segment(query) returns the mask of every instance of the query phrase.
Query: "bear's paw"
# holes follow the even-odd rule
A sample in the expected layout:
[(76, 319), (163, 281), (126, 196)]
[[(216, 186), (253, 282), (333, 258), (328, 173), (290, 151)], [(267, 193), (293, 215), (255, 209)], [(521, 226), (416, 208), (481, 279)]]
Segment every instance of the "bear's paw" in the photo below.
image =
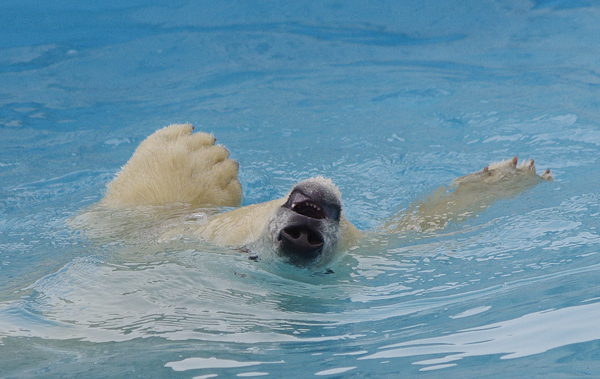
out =
[(183, 203), (198, 207), (223, 206), (239, 206), (242, 198), (241, 186), (238, 179), (239, 164), (229, 158), (229, 152), (224, 146), (215, 145), (216, 139), (210, 134), (201, 132), (192, 133), (194, 127), (190, 124), (175, 124), (156, 131), (142, 142), (128, 162), (107, 187), (107, 192), (103, 200), (104, 204), (110, 207), (132, 207), (144, 205), (164, 205), (174, 203)]

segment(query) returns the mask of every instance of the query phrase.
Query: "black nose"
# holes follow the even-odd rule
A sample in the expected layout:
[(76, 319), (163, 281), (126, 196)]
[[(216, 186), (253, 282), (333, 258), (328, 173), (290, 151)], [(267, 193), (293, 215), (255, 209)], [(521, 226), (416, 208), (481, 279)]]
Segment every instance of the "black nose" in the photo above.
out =
[(283, 249), (286, 254), (306, 259), (316, 258), (319, 254), (324, 244), (323, 237), (317, 232), (306, 227), (300, 226), (292, 226), (282, 230), (280, 234)]

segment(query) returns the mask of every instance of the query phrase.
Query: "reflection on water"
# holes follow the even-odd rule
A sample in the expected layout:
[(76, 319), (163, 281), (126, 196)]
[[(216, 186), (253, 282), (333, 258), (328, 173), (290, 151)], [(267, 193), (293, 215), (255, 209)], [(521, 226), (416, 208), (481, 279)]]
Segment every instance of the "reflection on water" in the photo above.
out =
[(264, 364), (285, 363), (284, 361), (274, 362), (268, 362), (252, 361), (240, 362), (232, 360), (219, 359), (212, 357), (210, 358), (187, 358), (181, 361), (171, 362), (167, 363), (164, 367), (169, 367), (176, 371), (182, 371), (212, 368), (221, 368), (244, 367)]
[(447, 364), (468, 357), (500, 354), (502, 359), (513, 359), (542, 353), (555, 348), (572, 344), (586, 342), (600, 339), (600, 331), (597, 327), (597, 323), (600, 316), (600, 303), (593, 303), (578, 306), (547, 310), (529, 314), (514, 319), (464, 330), (445, 336), (416, 340), (380, 347), (381, 351), (358, 359), (379, 359), (441, 354), (445, 357), (414, 362), (414, 364), (427, 366), (422, 370), (429, 370), (437, 368), (444, 368), (456, 365), (456, 363)]

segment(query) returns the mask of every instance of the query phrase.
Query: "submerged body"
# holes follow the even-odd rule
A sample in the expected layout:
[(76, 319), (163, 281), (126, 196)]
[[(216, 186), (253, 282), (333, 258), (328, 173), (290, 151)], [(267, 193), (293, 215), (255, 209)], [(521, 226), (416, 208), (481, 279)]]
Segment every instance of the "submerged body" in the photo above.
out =
[[(299, 182), (285, 198), (239, 208), (229, 212), (219, 214), (213, 210), (223, 207), (237, 207), (241, 204), (242, 192), (238, 177), (238, 164), (229, 158), (229, 152), (223, 146), (215, 145), (215, 138), (205, 133), (192, 133), (193, 127), (189, 124), (172, 125), (157, 131), (142, 142), (130, 160), (107, 187), (107, 193), (97, 206), (102, 209), (132, 209), (149, 206), (162, 207), (172, 204), (186, 204), (195, 209), (201, 209), (205, 216), (198, 224), (187, 225), (186, 230), (195, 236), (214, 244), (247, 249), (259, 255), (264, 251), (273, 251), (291, 263), (298, 265), (309, 265), (328, 262), (340, 251), (346, 250), (359, 242), (363, 234), (344, 217), (340, 190), (329, 180), (319, 176)], [(516, 158), (491, 165), (478, 172), (456, 179), (449, 188), (441, 188), (425, 200), (412, 205), (409, 210), (392, 217), (376, 233), (394, 234), (406, 231), (428, 231), (442, 228), (453, 222), (459, 222), (481, 211), (500, 199), (516, 195), (544, 180), (553, 180), (548, 170), (541, 176), (537, 176), (533, 159), (518, 166)], [(179, 235), (182, 229), (177, 225), (169, 227), (167, 234)]]

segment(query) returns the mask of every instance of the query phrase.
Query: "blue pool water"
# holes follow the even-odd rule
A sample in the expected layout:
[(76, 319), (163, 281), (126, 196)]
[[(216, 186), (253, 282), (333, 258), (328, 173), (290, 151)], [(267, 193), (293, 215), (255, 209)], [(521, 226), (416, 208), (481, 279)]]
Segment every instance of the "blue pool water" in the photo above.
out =
[[(594, 1), (383, 1), (207, 2), (150, 0), (104, 1), (101, 6), (78, 1), (3, 0), (0, 9), (0, 378), (191, 378), (268, 377), (563, 378), (600, 376), (600, 168), (600, 5)], [(294, 182), (317, 174), (331, 178), (343, 191), (346, 217), (366, 230), (456, 177), (481, 169), (487, 163), (511, 157), (535, 158), (539, 169), (551, 168), (557, 180), (496, 204), (478, 217), (427, 238), (391, 238), (385, 250), (367, 241), (358, 249), (347, 252), (331, 265), (333, 274), (313, 272), (276, 263), (255, 262), (228, 250), (183, 241), (179, 246), (89, 240), (66, 222), (101, 198), (105, 186), (146, 136), (164, 125), (190, 121), (198, 129), (214, 133), (240, 163), (246, 205), (283, 196)]]

